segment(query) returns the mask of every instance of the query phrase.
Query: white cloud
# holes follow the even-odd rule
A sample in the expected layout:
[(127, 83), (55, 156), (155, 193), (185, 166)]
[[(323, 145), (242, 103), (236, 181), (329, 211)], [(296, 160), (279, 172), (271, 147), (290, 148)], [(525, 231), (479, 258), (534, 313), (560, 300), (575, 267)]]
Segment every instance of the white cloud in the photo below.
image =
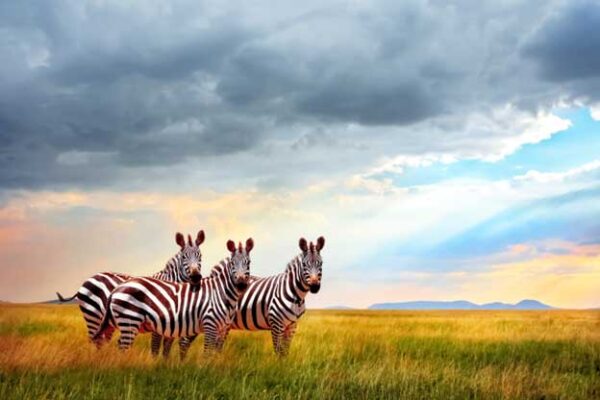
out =
[(596, 121), (600, 121), (600, 103), (598, 103), (591, 106), (590, 107), (590, 116)]
[(523, 175), (515, 176), (515, 181), (543, 183), (560, 182), (578, 177), (597, 170), (600, 169), (600, 160), (595, 160), (586, 164), (561, 172), (542, 172), (535, 170), (529, 170)]
[[(455, 136), (455, 146), (450, 150), (455, 158), (470, 159), (478, 159), (490, 162), (499, 161), (514, 153), (526, 144), (534, 144), (548, 139), (557, 133), (568, 129), (572, 124), (570, 120), (558, 117), (549, 110), (541, 111), (536, 114), (520, 110), (509, 103), (502, 107), (498, 107), (485, 112), (473, 112), (464, 116), (464, 125), (456, 128), (456, 133), (451, 130), (447, 133), (450, 137)], [(437, 129), (443, 129), (448, 122), (443, 122)]]
[[(571, 121), (557, 116), (548, 111), (541, 111), (536, 114), (522, 111), (508, 104), (485, 112), (474, 112), (463, 116), (461, 121), (457, 121), (455, 116), (444, 116), (407, 128), (379, 128), (376, 133), (374, 128), (354, 127), (355, 131), (360, 131), (362, 136), (370, 138), (367, 151), (361, 159), (367, 164), (370, 154), (395, 154), (391, 156), (380, 157), (369, 167), (363, 167), (365, 172), (354, 174), (350, 182), (353, 187), (361, 186), (365, 189), (378, 193), (388, 193), (393, 189), (388, 178), (377, 179), (379, 174), (403, 174), (407, 169), (425, 168), (434, 165), (447, 165), (466, 160), (480, 160), (488, 162), (497, 162), (516, 152), (524, 145), (537, 143), (550, 138), (556, 133), (564, 131), (572, 125)], [(398, 137), (403, 137), (402, 141), (394, 140)]]
[(450, 164), (458, 161), (455, 156), (448, 154), (425, 154), (423, 155), (399, 155), (390, 159), (383, 160), (379, 166), (375, 167), (365, 175), (367, 176), (371, 176), (387, 172), (399, 174), (403, 173), (405, 168), (412, 168), (427, 167), (437, 163), (446, 164)]
[(483, 157), (484, 160), (491, 161), (498, 161), (515, 152), (524, 145), (529, 144), (534, 144), (550, 138), (554, 134), (566, 130), (572, 125), (571, 121), (546, 112), (542, 112), (535, 116), (531, 116), (513, 109), (509, 108), (507, 114), (501, 113), (500, 118), (510, 118), (514, 119), (512, 130), (517, 134), (500, 140), (501, 145), (496, 153)]

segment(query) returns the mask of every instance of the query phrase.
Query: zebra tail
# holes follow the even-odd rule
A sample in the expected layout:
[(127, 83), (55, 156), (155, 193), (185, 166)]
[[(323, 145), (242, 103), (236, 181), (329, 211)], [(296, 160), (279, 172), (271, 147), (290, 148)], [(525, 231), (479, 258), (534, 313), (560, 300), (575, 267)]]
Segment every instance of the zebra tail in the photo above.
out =
[(68, 298), (64, 298), (59, 292), (56, 292), (56, 294), (60, 302), (68, 302), (73, 300), (77, 297), (77, 293), (74, 295)]
[(105, 314), (97, 332), (94, 335), (92, 339), (93, 342), (96, 342), (100, 340), (104, 334), (106, 330), (110, 327), (110, 321), (112, 317), (111, 314), (110, 301), (110, 297), (107, 305)]

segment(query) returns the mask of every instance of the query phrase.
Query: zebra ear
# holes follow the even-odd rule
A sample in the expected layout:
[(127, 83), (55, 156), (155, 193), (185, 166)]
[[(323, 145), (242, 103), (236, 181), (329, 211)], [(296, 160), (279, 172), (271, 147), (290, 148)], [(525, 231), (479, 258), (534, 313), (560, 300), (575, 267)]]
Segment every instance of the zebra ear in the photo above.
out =
[(176, 235), (176, 243), (183, 249), (185, 246), (185, 239), (182, 233), (177, 232)]
[(204, 241), (205, 239), (205, 235), (203, 230), (200, 230), (197, 235), (197, 237), (195, 242), (196, 246), (200, 246)]
[(253, 249), (254, 245), (253, 239), (252, 238), (248, 238), (246, 242), (246, 253), (248, 254)]
[(231, 253), (235, 253), (236, 248), (235, 247), (235, 243), (231, 240), (230, 239), (227, 243), (227, 248)]
[(301, 238), (299, 241), (299, 246), (302, 251), (306, 253), (308, 250), (308, 246), (307, 242), (305, 238)]
[(317, 252), (321, 252), (319, 251), (324, 247), (325, 241), (324, 237), (322, 236), (317, 239), (317, 243), (316, 248)]

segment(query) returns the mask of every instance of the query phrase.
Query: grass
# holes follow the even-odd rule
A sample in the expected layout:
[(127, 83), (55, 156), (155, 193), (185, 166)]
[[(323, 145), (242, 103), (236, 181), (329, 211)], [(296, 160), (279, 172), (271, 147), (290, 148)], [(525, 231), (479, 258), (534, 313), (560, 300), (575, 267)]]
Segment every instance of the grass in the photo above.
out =
[(0, 305), (0, 399), (46, 399), (261, 398), (284, 399), (347, 398), (436, 399), (600, 399), (600, 311), (550, 311), (538, 312), (482, 311), (397, 312), (391, 311), (309, 311), (302, 319), (288, 359), (279, 360), (273, 354), (269, 333), (232, 332), (222, 353), (208, 357), (203, 354), (200, 338), (194, 345), (187, 361), (179, 362), (174, 351), (170, 360), (153, 359), (149, 354), (149, 335), (139, 336), (133, 349), (125, 354), (118, 351), (114, 339), (110, 346), (98, 351), (87, 342), (83, 320), (76, 306), (29, 305)]

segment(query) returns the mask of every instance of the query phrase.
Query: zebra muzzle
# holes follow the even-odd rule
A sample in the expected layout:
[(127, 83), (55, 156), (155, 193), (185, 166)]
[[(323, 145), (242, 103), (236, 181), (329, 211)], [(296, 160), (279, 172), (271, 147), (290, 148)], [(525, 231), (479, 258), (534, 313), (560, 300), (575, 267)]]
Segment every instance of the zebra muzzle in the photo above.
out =
[(317, 293), (320, 289), (320, 281), (318, 277), (313, 275), (311, 275), (308, 280), (308, 284), (310, 292), (313, 293)]
[(242, 290), (242, 291), (247, 289), (248, 285), (248, 281), (246, 280), (242, 281), (238, 281), (235, 285), (238, 290)]
[(240, 274), (235, 276), (235, 284), (238, 290), (245, 290), (248, 286), (249, 279), (249, 275), (247, 274)]
[(309, 289), (311, 293), (318, 293), (320, 289), (320, 283), (316, 283), (318, 284), (309, 285)]
[(190, 276), (190, 281), (195, 284), (199, 283), (201, 281), (202, 277), (199, 271), (195, 271), (197, 272), (192, 272)]

